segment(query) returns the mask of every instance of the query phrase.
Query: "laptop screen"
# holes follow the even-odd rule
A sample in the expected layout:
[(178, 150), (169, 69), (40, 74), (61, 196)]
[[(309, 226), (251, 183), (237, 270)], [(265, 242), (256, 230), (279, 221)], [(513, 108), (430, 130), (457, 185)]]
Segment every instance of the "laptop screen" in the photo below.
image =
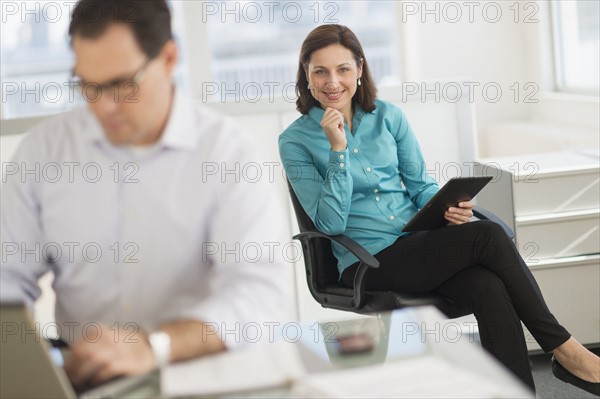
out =
[(21, 398), (75, 398), (75, 394), (63, 370), (55, 365), (51, 353), (51, 348), (39, 334), (27, 308), (24, 303), (1, 303), (0, 308), (0, 325), (1, 329), (0, 350), (0, 397)]

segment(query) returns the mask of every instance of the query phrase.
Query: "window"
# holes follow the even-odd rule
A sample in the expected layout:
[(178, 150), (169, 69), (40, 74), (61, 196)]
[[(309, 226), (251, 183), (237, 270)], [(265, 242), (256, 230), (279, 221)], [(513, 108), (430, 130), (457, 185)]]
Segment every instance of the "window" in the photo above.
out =
[(310, 31), (321, 24), (337, 23), (348, 26), (360, 39), (376, 83), (394, 79), (398, 72), (395, 41), (395, 1), (284, 1), (270, 2), (236, 1), (214, 2), (206, 1), (203, 7), (203, 20), (207, 25), (210, 47), (212, 76), (220, 91), (225, 94), (221, 99), (234, 100), (233, 96), (243, 95), (250, 99), (265, 93), (293, 96), (300, 48), (303, 40)]
[[(230, 100), (232, 95), (239, 97), (241, 89), (248, 85), (242, 94), (255, 98), (266, 90), (275, 95), (293, 96), (298, 54), (302, 41), (309, 32), (320, 24), (337, 23), (349, 26), (357, 35), (363, 46), (376, 82), (380, 84), (396, 80), (398, 69), (395, 26), (395, 1), (293, 1), (283, 0), (270, 2), (240, 1), (202, 1), (197, 8), (190, 7), (187, 1), (169, 0), (173, 13), (173, 29), (182, 55), (174, 77), (184, 91), (190, 91), (189, 62), (210, 59), (210, 72), (201, 75), (203, 80), (209, 80), (205, 76), (212, 75), (210, 84), (217, 84), (219, 92), (228, 94), (221, 99)], [(2, 88), (2, 119), (18, 118), (63, 112), (83, 102), (79, 91), (68, 85), (74, 60), (68, 41), (67, 31), (71, 12), (77, 1), (61, 1), (40, 0), (29, 2), (2, 2), (1, 48), (0, 57)], [(184, 20), (197, 21), (200, 26), (184, 27)], [(202, 52), (189, 58), (183, 49)], [(201, 11), (201, 15), (187, 16), (190, 10)], [(208, 41), (208, 49), (194, 40)], [(194, 85), (194, 95), (198, 96), (204, 88), (197, 90)], [(203, 64), (193, 66), (202, 69)]]
[(561, 91), (579, 93), (599, 94), (600, 83), (599, 78), (600, 74), (599, 63), (600, 55), (599, 51), (600, 33), (599, 25), (600, 17), (600, 2), (593, 0), (582, 0), (578, 1), (552, 1), (556, 80), (557, 88)]
[(68, 92), (69, 71), (73, 63), (73, 57), (69, 49), (67, 38), (67, 32), (69, 20), (69, 5), (55, 2), (43, 1), (3, 4), (1, 47), (1, 69), (3, 118), (10, 118), (53, 113), (65, 110), (70, 106)]
[[(71, 69), (75, 60), (69, 45), (67, 32), (71, 13), (76, 1), (53, 1), (43, 0), (28, 2), (2, 2), (2, 18), (0, 42), (0, 63), (1, 67), (0, 78), (2, 82), (2, 118), (7, 119), (51, 114), (66, 111), (78, 104), (82, 104), (83, 100), (80, 92), (69, 85)], [(171, 3), (173, 14), (173, 26), (176, 37), (180, 37), (179, 33), (183, 27), (181, 3)], [(186, 80), (185, 55), (183, 53), (175, 75), (176, 80), (181, 82)]]

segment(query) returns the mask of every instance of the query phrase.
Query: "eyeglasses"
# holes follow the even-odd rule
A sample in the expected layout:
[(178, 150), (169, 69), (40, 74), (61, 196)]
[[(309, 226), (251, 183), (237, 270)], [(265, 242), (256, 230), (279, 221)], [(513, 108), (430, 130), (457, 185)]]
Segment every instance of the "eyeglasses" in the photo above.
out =
[(144, 78), (149, 65), (154, 58), (148, 58), (145, 62), (130, 78), (123, 78), (111, 80), (110, 82), (102, 84), (84, 81), (75, 74), (75, 68), (72, 68), (70, 86), (81, 88), (84, 99), (88, 102), (98, 102), (104, 93), (111, 95), (115, 102), (134, 103), (138, 102), (136, 95), (139, 90), (139, 85)]

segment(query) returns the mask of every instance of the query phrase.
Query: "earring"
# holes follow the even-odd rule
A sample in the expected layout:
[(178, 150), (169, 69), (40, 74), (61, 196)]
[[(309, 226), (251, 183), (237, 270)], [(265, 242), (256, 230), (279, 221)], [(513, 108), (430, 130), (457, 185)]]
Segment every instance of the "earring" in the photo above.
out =
[(311, 88), (310, 82), (307, 87), (308, 90), (311, 90), (312, 86)]
[(357, 85), (360, 86), (361, 86), (361, 82), (360, 77), (357, 81)]

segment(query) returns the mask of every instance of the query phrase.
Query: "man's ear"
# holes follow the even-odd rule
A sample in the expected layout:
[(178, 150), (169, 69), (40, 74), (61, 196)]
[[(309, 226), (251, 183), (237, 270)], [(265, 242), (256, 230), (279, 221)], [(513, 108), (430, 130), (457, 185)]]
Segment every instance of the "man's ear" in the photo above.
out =
[(178, 50), (175, 42), (172, 38), (171, 40), (167, 41), (161, 50), (160, 57), (164, 59), (165, 63), (165, 68), (168, 73), (171, 74), (173, 73), (176, 67), (178, 60)]

